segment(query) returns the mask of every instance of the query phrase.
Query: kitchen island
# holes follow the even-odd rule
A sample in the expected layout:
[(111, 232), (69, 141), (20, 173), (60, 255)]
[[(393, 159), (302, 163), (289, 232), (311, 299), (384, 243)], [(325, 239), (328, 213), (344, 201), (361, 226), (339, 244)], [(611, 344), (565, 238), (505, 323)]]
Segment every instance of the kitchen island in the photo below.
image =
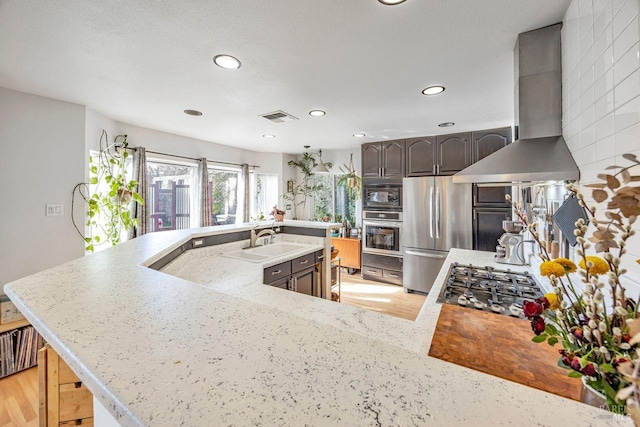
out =
[[(147, 267), (191, 238), (251, 229), (248, 224), (150, 234), (6, 285), (5, 290), (21, 311), (88, 387), (99, 404), (122, 426), (289, 425), (558, 425), (621, 425), (610, 414), (582, 404), (429, 357), (427, 353), (441, 307), (435, 301), (451, 261), (481, 264), (490, 261), (488, 253), (452, 250), (417, 319), (413, 322), (263, 285), (259, 267), (248, 262), (233, 260), (232, 268), (214, 268), (210, 273), (186, 279)], [(285, 221), (285, 226), (322, 227), (321, 223), (302, 224)], [(180, 267), (170, 272), (179, 275)]]

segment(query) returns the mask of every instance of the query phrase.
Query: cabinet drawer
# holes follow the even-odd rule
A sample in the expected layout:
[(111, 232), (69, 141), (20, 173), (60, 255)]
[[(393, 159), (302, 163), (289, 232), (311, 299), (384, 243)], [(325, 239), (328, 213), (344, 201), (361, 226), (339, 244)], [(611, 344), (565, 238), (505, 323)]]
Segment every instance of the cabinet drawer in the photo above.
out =
[(383, 270), (379, 268), (371, 267), (367, 266), (363, 266), (362, 271), (363, 275), (371, 277), (383, 278)]
[(264, 269), (264, 274), (263, 283), (268, 284), (287, 276), (291, 275), (291, 261), (286, 261), (288, 262), (281, 263), (271, 267)]
[(312, 253), (307, 255), (296, 258), (296, 259), (292, 260), (292, 273), (298, 272), (308, 268), (315, 264), (315, 255), (316, 254)]
[(85, 419), (80, 419), (62, 422), (59, 423), (59, 427), (73, 427), (77, 426), (86, 427), (93, 427), (94, 425), (94, 419), (92, 418), (83, 418)]
[(403, 276), (401, 271), (389, 270), (383, 269), (382, 276), (384, 280), (390, 282), (398, 284), (402, 284), (402, 280)]
[[(93, 415), (93, 398), (91, 392), (82, 383), (75, 384), (65, 384), (59, 386), (59, 422), (76, 420), (84, 418), (91, 418)], [(81, 385), (77, 388), (77, 384)]]

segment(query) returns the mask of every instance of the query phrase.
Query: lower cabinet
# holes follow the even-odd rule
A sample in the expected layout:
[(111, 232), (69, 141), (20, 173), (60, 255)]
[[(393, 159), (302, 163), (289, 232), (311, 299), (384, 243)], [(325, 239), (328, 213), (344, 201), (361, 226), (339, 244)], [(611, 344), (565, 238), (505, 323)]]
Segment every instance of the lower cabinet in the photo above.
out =
[(403, 271), (403, 259), (400, 257), (395, 257), (373, 254), (363, 253), (362, 260), (362, 275), (364, 279), (378, 281), (398, 285), (402, 285)]
[(39, 427), (78, 426), (93, 426), (93, 396), (81, 381), (51, 347), (47, 343), (38, 353), (39, 399)]
[(321, 281), (322, 273), (322, 259), (323, 251), (317, 251), (317, 252), (299, 257), (264, 269), (263, 276), (263, 283), (267, 285), (300, 293), (312, 296), (320, 296)]
[(498, 240), (504, 232), (502, 225), (502, 221), (511, 219), (511, 208), (473, 208), (473, 249), (476, 250), (495, 252), (498, 244)]

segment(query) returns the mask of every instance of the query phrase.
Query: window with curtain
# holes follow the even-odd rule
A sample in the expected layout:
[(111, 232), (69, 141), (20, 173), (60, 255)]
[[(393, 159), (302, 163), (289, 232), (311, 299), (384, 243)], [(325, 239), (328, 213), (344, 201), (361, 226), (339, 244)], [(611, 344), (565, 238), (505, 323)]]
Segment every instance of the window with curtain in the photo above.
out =
[(147, 167), (148, 195), (145, 202), (149, 213), (149, 232), (183, 229), (197, 226), (194, 216), (195, 212), (194, 205), (196, 199), (195, 188), (195, 178), (197, 171), (197, 165), (171, 163), (155, 160), (147, 160)]
[(242, 209), (239, 191), (241, 184), (241, 174), (240, 170), (228, 168), (213, 167), (209, 167), (209, 190), (212, 194), (211, 201), (212, 199), (213, 224), (218, 225), (242, 223)]
[(271, 214), (274, 206), (279, 203), (279, 191), (278, 186), (279, 178), (277, 174), (262, 174), (252, 172), (250, 178), (250, 197), (251, 201), (250, 208), (250, 218), (252, 221), (263, 220), (273, 218)]

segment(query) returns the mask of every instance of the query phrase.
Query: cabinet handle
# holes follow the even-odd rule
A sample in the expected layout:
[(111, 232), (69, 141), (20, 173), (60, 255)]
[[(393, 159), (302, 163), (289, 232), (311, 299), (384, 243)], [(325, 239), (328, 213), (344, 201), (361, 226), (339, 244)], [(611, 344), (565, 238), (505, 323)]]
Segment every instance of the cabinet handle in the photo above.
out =
[(303, 265), (308, 263), (309, 262), (308, 258), (307, 260), (301, 261), (300, 264)]
[(283, 271), (279, 270), (277, 270), (270, 273), (273, 275), (271, 276), (279, 274)]
[(395, 274), (389, 274), (389, 277), (394, 278), (399, 278), (399, 275)]
[(377, 271), (367, 270), (367, 273), (373, 274), (377, 274)]
[(385, 174), (385, 169), (383, 166), (381, 169), (382, 171), (381, 176), (384, 176)]
[(294, 286), (294, 291), (297, 292), (297, 278), (293, 278)]
[(435, 163), (432, 167), (432, 172), (435, 176), (437, 173), (437, 166)]

